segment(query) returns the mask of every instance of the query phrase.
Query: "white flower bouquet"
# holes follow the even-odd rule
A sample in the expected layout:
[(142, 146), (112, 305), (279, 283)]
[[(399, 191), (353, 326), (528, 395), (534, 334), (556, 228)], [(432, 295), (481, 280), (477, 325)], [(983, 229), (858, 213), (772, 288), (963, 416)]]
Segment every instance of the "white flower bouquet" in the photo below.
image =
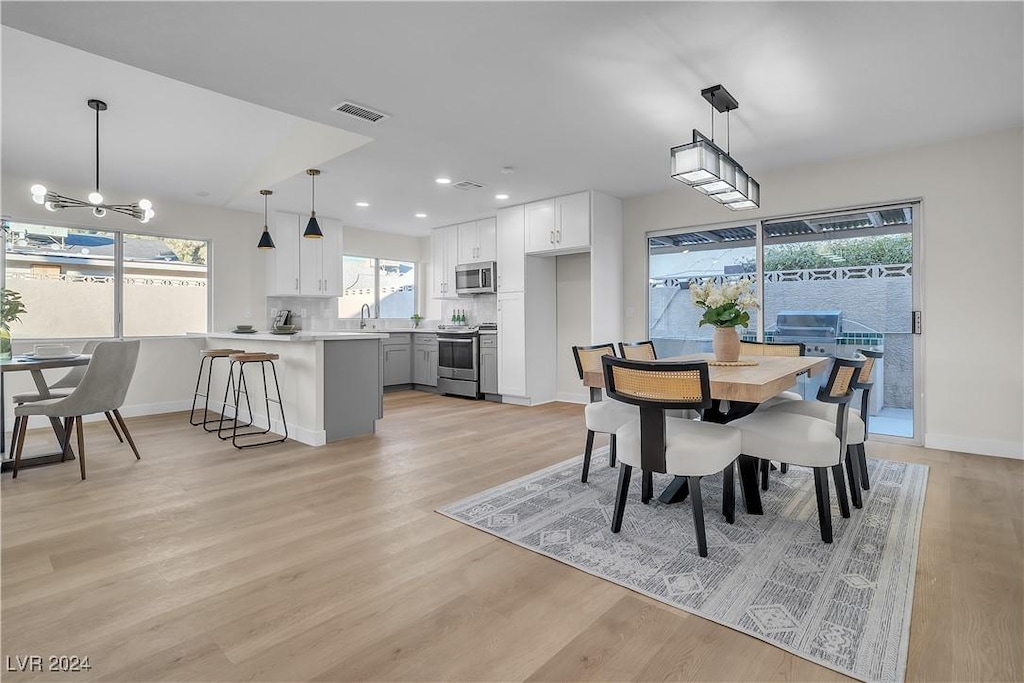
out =
[(693, 303), (703, 308), (705, 312), (699, 324), (701, 326), (708, 324), (718, 327), (748, 327), (750, 319), (749, 311), (757, 310), (760, 306), (753, 293), (753, 280), (746, 277), (724, 283), (721, 287), (716, 285), (713, 279), (706, 279), (702, 282), (692, 281), (689, 289)]

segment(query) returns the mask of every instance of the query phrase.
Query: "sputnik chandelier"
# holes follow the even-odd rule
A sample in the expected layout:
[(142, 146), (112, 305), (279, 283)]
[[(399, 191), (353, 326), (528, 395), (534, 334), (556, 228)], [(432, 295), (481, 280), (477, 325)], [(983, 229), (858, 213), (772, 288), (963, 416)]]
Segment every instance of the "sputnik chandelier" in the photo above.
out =
[[(742, 166), (730, 156), (729, 123), (728, 113), (738, 108), (738, 102), (722, 85), (702, 89), (701, 94), (713, 108), (711, 122), (712, 137), (708, 138), (693, 128), (693, 142), (671, 148), (671, 174), (673, 178), (690, 186), (733, 210), (753, 209), (759, 207), (759, 184), (743, 170)], [(727, 130), (725, 151), (714, 143), (714, 121), (715, 111), (727, 114)]]
[(95, 190), (88, 195), (87, 202), (50, 191), (43, 185), (37, 183), (30, 188), (35, 203), (43, 205), (47, 210), (52, 211), (69, 208), (91, 208), (94, 216), (101, 218), (109, 211), (129, 216), (143, 223), (147, 223), (155, 214), (149, 199), (142, 199), (132, 204), (106, 204), (100, 190), (100, 157), (99, 134), (99, 114), (108, 108), (106, 103), (97, 99), (89, 99), (86, 104), (96, 112), (96, 177)]

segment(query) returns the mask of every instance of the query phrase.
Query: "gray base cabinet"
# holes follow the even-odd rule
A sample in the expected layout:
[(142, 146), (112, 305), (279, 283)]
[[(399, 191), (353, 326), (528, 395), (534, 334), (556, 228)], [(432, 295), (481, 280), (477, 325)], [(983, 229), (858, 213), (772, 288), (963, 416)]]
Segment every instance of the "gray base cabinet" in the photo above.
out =
[(388, 338), (383, 340), (382, 344), (383, 354), (383, 386), (391, 386), (412, 383), (413, 363), (413, 346), (410, 334), (393, 334)]
[(415, 340), (413, 348), (413, 383), (417, 385), (436, 387), (438, 376), (438, 346), (436, 333), (414, 333)]
[(497, 335), (480, 335), (480, 393), (493, 395), (498, 394), (498, 356)]

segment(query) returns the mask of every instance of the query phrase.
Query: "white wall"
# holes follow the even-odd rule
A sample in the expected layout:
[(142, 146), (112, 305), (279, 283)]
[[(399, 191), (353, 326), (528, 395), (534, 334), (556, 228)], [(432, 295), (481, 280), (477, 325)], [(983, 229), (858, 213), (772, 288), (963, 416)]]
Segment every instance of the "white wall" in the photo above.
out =
[[(118, 229), (136, 233), (206, 239), (210, 240), (211, 288), (212, 299), (211, 316), (213, 329), (225, 329), (245, 320), (262, 322), (264, 307), (264, 254), (255, 248), (263, 225), (262, 215), (170, 201), (152, 195), (156, 216), (145, 226), (128, 217), (109, 214), (103, 219), (94, 218), (90, 211), (70, 209), (51, 213), (32, 201), (28, 188), (37, 180), (4, 174), (2, 181), (2, 204), (0, 214), (11, 220), (74, 227), (94, 227), (98, 229)], [(144, 339), (137, 370), (123, 412), (127, 415), (179, 410), (190, 405), (201, 343), (193, 338)], [(5, 395), (35, 390), (29, 373), (6, 373)], [(61, 191), (72, 196), (85, 196), (91, 188), (63, 187)], [(15, 353), (31, 351), (31, 342), (15, 340)], [(46, 374), (50, 381), (60, 376), (61, 370)], [(7, 405), (8, 419), (13, 414)]]
[[(588, 394), (579, 377), (571, 349), (572, 345), (591, 345), (591, 265), (589, 253), (555, 256), (556, 261), (557, 341), (557, 400), (564, 401), (588, 402)], [(618, 338), (603, 341), (618, 342)]]
[(646, 338), (645, 283), (646, 243), (644, 232), (883, 203), (920, 198), (922, 202), (923, 260), (917, 275), (924, 281), (924, 445), (935, 448), (1020, 458), (1024, 457), (1022, 442), (1024, 329), (1024, 281), (1021, 276), (1024, 245), (1024, 136), (1019, 128), (876, 156), (766, 173), (756, 173), (762, 188), (762, 208), (752, 212), (732, 213), (686, 186), (624, 201), (624, 233), (626, 337)]

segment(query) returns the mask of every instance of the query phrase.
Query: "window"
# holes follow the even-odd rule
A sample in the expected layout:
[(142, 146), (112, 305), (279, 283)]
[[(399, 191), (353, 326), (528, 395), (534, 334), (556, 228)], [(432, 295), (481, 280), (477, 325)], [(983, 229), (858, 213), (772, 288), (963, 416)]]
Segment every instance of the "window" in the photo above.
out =
[(208, 329), (208, 243), (205, 241), (11, 222), (5, 224), (5, 287), (20, 292), (27, 311), (20, 322), (11, 325), (15, 338), (54, 338), (176, 335)]
[(176, 335), (189, 331), (206, 331), (208, 316), (208, 288), (207, 243), (203, 241), (129, 234), (123, 234), (123, 335), (130, 336)]
[(344, 295), (338, 299), (338, 317), (343, 318), (358, 318), (364, 304), (369, 306), (372, 317), (393, 318), (407, 318), (416, 313), (416, 293), (415, 286), (416, 272), (415, 263), (410, 262), (345, 255), (343, 261)]

